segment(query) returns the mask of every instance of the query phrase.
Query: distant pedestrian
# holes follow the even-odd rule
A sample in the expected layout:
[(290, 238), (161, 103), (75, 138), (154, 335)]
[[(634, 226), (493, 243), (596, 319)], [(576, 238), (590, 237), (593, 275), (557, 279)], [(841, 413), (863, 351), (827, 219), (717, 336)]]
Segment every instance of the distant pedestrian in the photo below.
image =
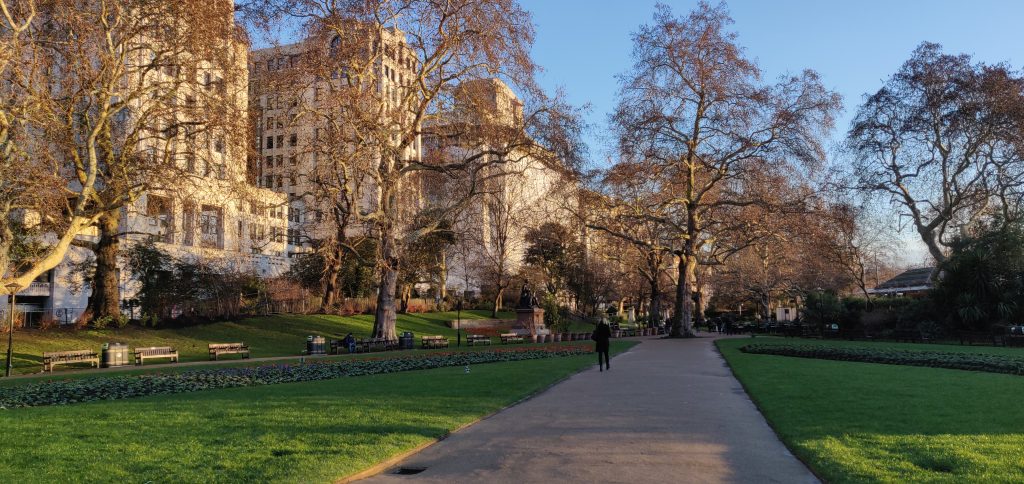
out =
[(348, 349), (349, 353), (355, 353), (355, 339), (352, 334), (353, 333), (348, 333), (343, 341), (345, 345)]
[[(610, 369), (609, 360), (609, 349), (611, 333), (611, 329), (603, 318), (596, 328), (592, 335), (592, 339), (596, 342), (596, 351), (598, 355), (599, 370)], [(602, 354), (603, 356), (603, 368), (602, 366)]]

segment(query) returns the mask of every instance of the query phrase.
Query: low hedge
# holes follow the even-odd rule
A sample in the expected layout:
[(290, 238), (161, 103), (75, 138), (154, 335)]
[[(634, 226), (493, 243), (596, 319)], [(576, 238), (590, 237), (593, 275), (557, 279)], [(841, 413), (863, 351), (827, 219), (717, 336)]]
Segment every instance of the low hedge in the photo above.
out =
[(743, 352), (747, 353), (831, 360), (915, 366), (1024, 375), (1024, 359), (1010, 356), (984, 354), (929, 351), (912, 351), (883, 348), (840, 347), (800, 344), (749, 344), (738, 348)]
[(105, 400), (115, 400), (162, 394), (172, 394), (216, 389), (324, 380), (346, 377), (429, 369), (455, 366), (583, 355), (592, 351), (587, 344), (543, 347), (499, 349), (476, 352), (441, 352), (419, 356), (282, 364), (246, 367), (211, 368), (174, 373), (156, 373), (41, 382), (0, 389), (0, 407), (7, 408), (59, 405)]

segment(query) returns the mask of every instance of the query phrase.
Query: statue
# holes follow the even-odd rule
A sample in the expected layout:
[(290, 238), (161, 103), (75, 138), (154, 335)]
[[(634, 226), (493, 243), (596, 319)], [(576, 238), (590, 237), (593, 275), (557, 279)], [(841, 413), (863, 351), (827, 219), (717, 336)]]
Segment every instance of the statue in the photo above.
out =
[(529, 287), (528, 282), (524, 281), (522, 287), (519, 301), (516, 309), (531, 309), (535, 307), (537, 301), (535, 297)]

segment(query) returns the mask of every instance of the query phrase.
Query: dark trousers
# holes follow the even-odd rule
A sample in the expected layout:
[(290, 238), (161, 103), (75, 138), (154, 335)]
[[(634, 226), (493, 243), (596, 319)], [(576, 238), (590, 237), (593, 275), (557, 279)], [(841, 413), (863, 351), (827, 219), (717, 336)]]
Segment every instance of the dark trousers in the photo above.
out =
[(597, 351), (599, 366), (599, 368), (602, 364), (602, 355), (603, 357), (603, 363), (605, 368), (610, 368), (609, 363), (609, 354), (608, 349), (598, 349)]

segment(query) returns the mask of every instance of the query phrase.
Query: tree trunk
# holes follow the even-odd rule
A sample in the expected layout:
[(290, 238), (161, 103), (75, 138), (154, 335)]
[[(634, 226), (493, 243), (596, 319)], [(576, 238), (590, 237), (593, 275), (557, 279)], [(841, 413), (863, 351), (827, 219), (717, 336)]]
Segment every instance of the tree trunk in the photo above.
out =
[(771, 310), (770, 305), (771, 303), (769, 294), (763, 293), (759, 299), (759, 302), (761, 319), (765, 320), (770, 319)]
[(705, 311), (707, 304), (707, 299), (705, 296), (705, 289), (703, 271), (695, 271), (696, 296), (695, 309), (695, 324), (697, 327), (701, 327), (705, 326)]
[[(686, 254), (691, 250), (685, 250), (679, 264), (679, 277), (676, 290), (675, 312), (670, 337), (693, 337), (692, 323), (693, 309), (693, 280), (696, 264), (696, 256)], [(692, 248), (692, 242), (688, 240), (686, 244)]]
[(96, 267), (93, 282), (92, 292), (89, 298), (88, 306), (94, 320), (99, 318), (120, 316), (120, 293), (119, 286), (118, 257), (120, 240), (119, 235), (120, 209), (103, 214), (98, 221), (100, 232), (100, 236), (95, 249)]
[(377, 303), (373, 333), (373, 337), (392, 339), (396, 339), (396, 294), (398, 278), (398, 260), (394, 237), (386, 228), (381, 235), (381, 264)]
[(657, 327), (661, 321), (661, 302), (662, 296), (657, 278), (650, 280), (651, 296), (648, 311), (648, 319), (652, 327)]
[(917, 224), (918, 231), (924, 244), (925, 244), (930, 254), (933, 258), (935, 262), (932, 274), (933, 279), (937, 276), (940, 266), (945, 262), (946, 257), (938, 243), (935, 233), (935, 231), (921, 225), (922, 224)]
[(400, 313), (404, 314), (408, 313), (411, 296), (412, 284), (403, 284), (402, 286), (400, 304)]
[(440, 304), (439, 311), (448, 311), (447, 297), (448, 299), (447, 287), (448, 269), (446, 253), (442, 251), (440, 261), (438, 265), (438, 291), (440, 298)]
[(497, 318), (498, 314), (503, 304), (503, 297), (504, 287), (499, 285), (497, 289), (496, 294), (494, 301), (494, 307), (492, 311), (492, 318)]
[(341, 271), (343, 252), (339, 244), (335, 243), (330, 252), (323, 277), (324, 281), (324, 292), (322, 296), (320, 311), (325, 313), (332, 312), (337, 303), (339, 290), (338, 283), (338, 279)]

